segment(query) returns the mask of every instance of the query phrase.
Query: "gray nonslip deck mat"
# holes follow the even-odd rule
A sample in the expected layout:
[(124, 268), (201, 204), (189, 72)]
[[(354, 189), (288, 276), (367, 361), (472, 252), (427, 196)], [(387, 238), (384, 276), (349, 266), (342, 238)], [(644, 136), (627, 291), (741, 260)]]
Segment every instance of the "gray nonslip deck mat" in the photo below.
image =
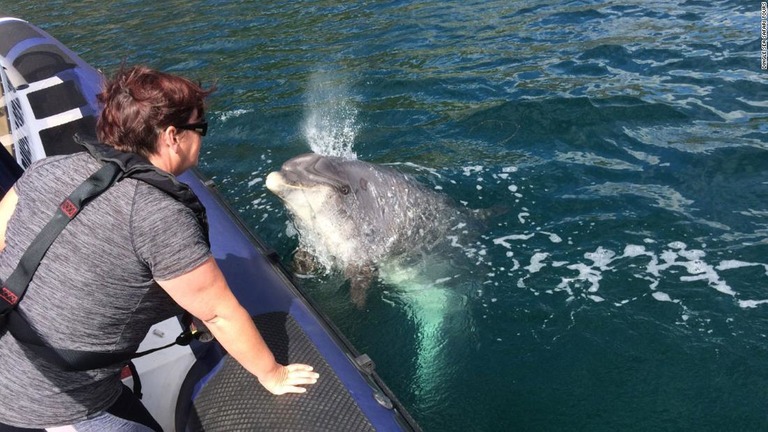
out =
[(225, 357), (223, 366), (204, 386), (194, 401), (190, 420), (187, 426), (187, 431), (327, 431), (331, 432), (348, 431), (371, 431), (375, 430), (356, 404), (344, 386), (292, 317), (284, 313), (271, 313), (257, 316), (254, 320), (262, 335), (280, 363), (304, 363), (312, 365), (320, 375), (318, 382), (308, 388), (307, 393), (275, 396), (266, 391), (255, 378), (230, 357)]

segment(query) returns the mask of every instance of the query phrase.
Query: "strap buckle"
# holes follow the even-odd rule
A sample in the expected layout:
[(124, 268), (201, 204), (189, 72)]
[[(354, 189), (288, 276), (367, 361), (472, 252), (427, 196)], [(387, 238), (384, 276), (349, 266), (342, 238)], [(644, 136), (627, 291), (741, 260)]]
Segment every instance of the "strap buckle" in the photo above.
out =
[(205, 343), (213, 340), (213, 337), (207, 329), (201, 330), (192, 325), (192, 326), (180, 334), (176, 339), (175, 344), (183, 346), (186, 346), (190, 344), (192, 340), (198, 340)]
[(191, 341), (195, 338), (194, 335), (195, 334), (191, 331), (188, 330), (183, 332), (176, 338), (175, 345), (185, 346), (189, 345)]

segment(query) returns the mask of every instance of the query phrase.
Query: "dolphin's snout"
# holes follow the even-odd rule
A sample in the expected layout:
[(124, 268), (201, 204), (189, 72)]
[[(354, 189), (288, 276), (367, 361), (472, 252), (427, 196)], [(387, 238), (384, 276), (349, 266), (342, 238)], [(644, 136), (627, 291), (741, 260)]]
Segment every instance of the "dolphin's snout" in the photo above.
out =
[(272, 172), (267, 175), (265, 183), (266, 186), (270, 191), (275, 192), (281, 189), (285, 184), (285, 180), (280, 172)]
[[(308, 188), (322, 186), (328, 186), (335, 187), (342, 184), (346, 181), (344, 176), (340, 175), (338, 167), (332, 157), (325, 156), (314, 153), (306, 153), (294, 157), (285, 162), (282, 166), (277, 176), (272, 179), (271, 184), (282, 189), (289, 187), (295, 187)], [(270, 176), (276, 173), (271, 173), (267, 178), (267, 182), (270, 183)], [(274, 191), (268, 183), (267, 188)]]

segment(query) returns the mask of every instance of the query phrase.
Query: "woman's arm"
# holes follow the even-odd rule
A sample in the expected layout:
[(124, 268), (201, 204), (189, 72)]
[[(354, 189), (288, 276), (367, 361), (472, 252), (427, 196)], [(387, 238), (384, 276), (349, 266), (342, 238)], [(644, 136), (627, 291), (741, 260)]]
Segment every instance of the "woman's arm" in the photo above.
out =
[(299, 386), (316, 383), (318, 376), (309, 365), (295, 364), (284, 366), (277, 363), (272, 353), (256, 328), (250, 316), (235, 297), (229, 288), (224, 276), (213, 258), (209, 259), (195, 269), (179, 277), (164, 281), (158, 281), (159, 285), (184, 309), (203, 321), (225, 350), (247, 370), (257, 377), (260, 383), (273, 394), (294, 393), (303, 393), (307, 389)]
[(0, 201), (0, 253), (4, 250), (6, 243), (6, 233), (8, 221), (15, 210), (18, 201), (18, 197), (14, 188), (12, 187)]

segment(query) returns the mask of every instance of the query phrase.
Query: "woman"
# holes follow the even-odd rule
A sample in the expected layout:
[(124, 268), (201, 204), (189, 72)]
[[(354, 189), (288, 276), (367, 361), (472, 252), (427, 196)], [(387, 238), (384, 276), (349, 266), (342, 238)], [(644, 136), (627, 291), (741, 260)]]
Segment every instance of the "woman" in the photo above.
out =
[[(251, 317), (232, 294), (209, 249), (206, 230), (188, 207), (144, 181), (127, 178), (117, 183), (84, 208), (51, 245), (17, 309), (45, 341), (53, 347), (99, 352), (135, 350), (152, 324), (181, 313), (180, 307), (202, 320), (227, 352), (274, 394), (301, 393), (319, 377), (310, 366), (298, 364), (284, 366), (277, 363), (252, 322)], [(161, 430), (145, 409), (119, 381), (120, 365), (82, 372), (66, 371), (36, 356), (7, 333), (0, 336), (0, 424), (0, 431), (73, 425), (77, 430), (115, 430), (138, 431)], [(118, 150), (143, 156), (155, 167), (174, 176), (197, 164), (202, 138), (207, 130), (203, 100), (210, 93), (187, 79), (139, 66), (119, 71), (98, 97), (104, 108), (97, 124), (98, 139)], [(34, 163), (0, 202), (0, 279), (7, 280), (25, 250), (65, 197), (101, 166), (99, 162), (87, 153), (50, 157)]]

